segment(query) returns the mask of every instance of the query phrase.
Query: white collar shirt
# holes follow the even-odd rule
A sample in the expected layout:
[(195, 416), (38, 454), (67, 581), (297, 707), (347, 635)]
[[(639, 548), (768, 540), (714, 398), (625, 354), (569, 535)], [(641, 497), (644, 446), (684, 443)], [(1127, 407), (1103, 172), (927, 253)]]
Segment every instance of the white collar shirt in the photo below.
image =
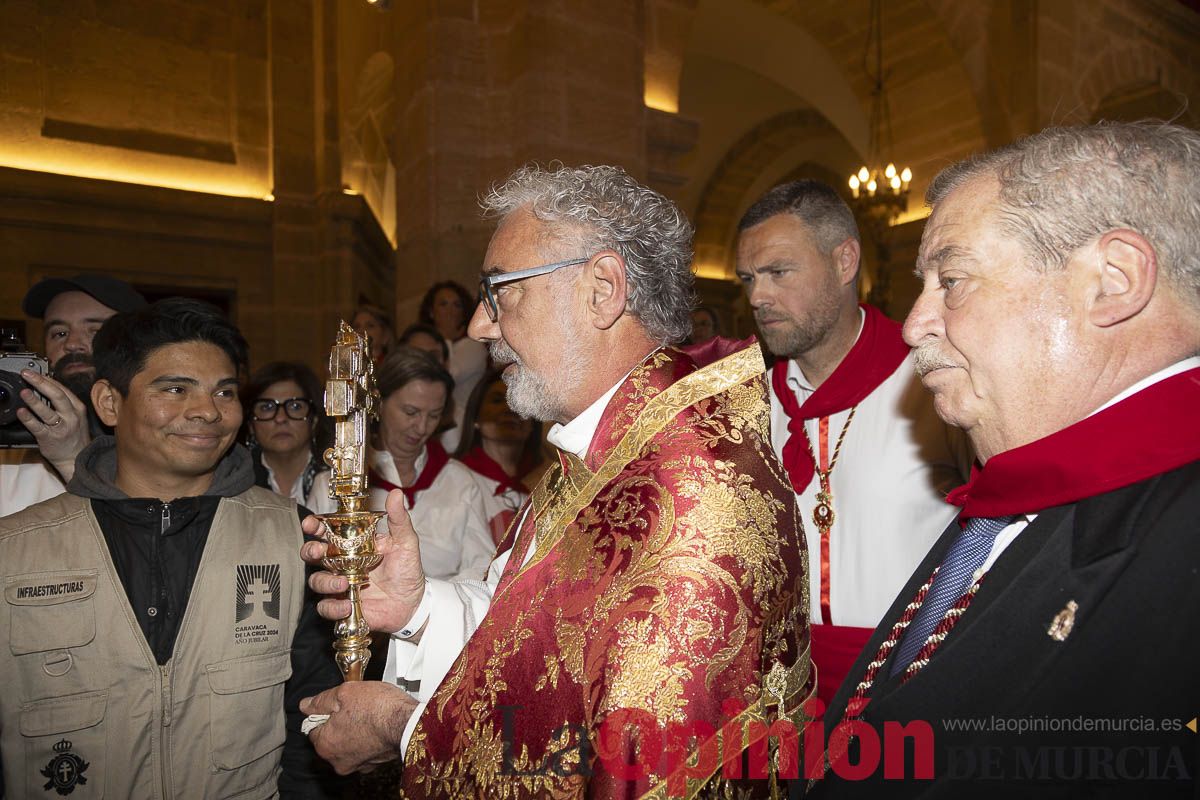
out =
[[(822, 537), (812, 517), (820, 484), (816, 476), (795, 499), (804, 528), (808, 553), (811, 622), (866, 628), (875, 627), (926, 554), (958, 511), (944, 500), (948, 491), (964, 482), (972, 458), (964, 436), (938, 419), (930, 396), (917, 378), (909, 355), (895, 371), (858, 404), (848, 430), (849, 409), (829, 415), (825, 451), (831, 460), (844, 431), (841, 449), (829, 477), (835, 519), (828, 538), (829, 620), (822, 611)], [(789, 437), (789, 418), (771, 387), (772, 445), (780, 459)], [(788, 362), (787, 384), (801, 405), (816, 391), (794, 360)], [(806, 420), (805, 428), (817, 462), (821, 463), (820, 419)]]

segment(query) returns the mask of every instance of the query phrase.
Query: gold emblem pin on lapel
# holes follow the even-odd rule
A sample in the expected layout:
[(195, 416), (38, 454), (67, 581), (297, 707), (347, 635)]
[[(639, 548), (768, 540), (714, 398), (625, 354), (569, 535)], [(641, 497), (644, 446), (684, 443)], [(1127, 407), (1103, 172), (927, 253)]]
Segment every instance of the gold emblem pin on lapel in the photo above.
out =
[(1075, 624), (1075, 616), (1079, 606), (1074, 600), (1070, 600), (1063, 609), (1054, 618), (1047, 631), (1048, 635), (1057, 642), (1065, 641), (1070, 634)]

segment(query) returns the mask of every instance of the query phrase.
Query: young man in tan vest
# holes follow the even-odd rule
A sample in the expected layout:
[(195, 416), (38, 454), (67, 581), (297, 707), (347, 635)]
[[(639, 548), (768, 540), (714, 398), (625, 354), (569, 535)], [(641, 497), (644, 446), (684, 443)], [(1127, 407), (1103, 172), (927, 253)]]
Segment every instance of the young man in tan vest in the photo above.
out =
[(323, 797), (318, 762), (299, 730), (298, 699), (340, 682), (329, 648), (330, 632), (306, 597), (304, 566), (294, 555), (302, 540), (296, 504), (255, 485), (249, 454), (234, 442), (243, 416), (236, 389), (248, 348), (238, 330), (207, 304), (176, 298), (108, 319), (93, 341), (97, 379), (91, 397), (100, 418), (116, 435), (99, 437), (80, 454), (68, 492), (0, 521), (0, 567), (6, 592), (0, 611), (0, 678), (0, 749), (7, 798), (46, 797), (48, 792), (77, 797)]

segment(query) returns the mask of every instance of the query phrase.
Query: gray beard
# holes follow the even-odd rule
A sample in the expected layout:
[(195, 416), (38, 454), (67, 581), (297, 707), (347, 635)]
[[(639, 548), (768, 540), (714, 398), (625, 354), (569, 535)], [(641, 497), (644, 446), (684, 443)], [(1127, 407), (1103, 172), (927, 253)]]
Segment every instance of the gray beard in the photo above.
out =
[(489, 346), (491, 358), (498, 364), (516, 364), (515, 370), (506, 370), (503, 376), (506, 386), (506, 397), (509, 408), (522, 417), (542, 421), (551, 422), (557, 420), (562, 414), (561, 403), (549, 383), (523, 364), (515, 352), (503, 340), (497, 340)]
[(820, 330), (810, 327), (797, 326), (787, 330), (777, 330), (768, 332), (760, 330), (760, 334), (769, 351), (776, 356), (789, 359), (798, 357), (820, 343), (826, 334), (826, 330)]

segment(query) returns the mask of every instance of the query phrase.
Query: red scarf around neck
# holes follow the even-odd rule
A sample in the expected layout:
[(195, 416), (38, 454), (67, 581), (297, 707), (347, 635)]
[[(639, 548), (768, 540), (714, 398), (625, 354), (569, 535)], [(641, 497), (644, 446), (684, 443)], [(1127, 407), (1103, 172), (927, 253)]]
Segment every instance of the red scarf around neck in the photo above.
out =
[(788, 359), (780, 359), (774, 365), (772, 372), (773, 389), (789, 419), (788, 429), (789, 437), (783, 449), (782, 459), (796, 494), (802, 493), (814, 477), (816, 468), (805, 442), (805, 420), (828, 416), (857, 405), (893, 373), (911, 351), (902, 338), (900, 324), (888, 318), (875, 307), (863, 303), (865, 317), (861, 333), (854, 345), (834, 371), (801, 406), (787, 381)]
[(369, 481), (371, 486), (389, 491), (399, 489), (404, 493), (409, 509), (415, 507), (417, 493), (429, 488), (449, 460), (449, 456), (439, 442), (431, 438), (426, 445), (426, 463), (413, 484), (407, 487), (398, 486), (383, 478), (373, 469), (369, 470)]
[(482, 446), (477, 445), (459, 459), (465, 465), (474, 471), (499, 483), (494, 493), (498, 496), (510, 489), (529, 495), (529, 490), (521, 480), (510, 476), (505, 472), (501, 465), (488, 455)]
[(1125, 487), (1200, 459), (1200, 422), (1195, 415), (1200, 407), (1200, 367), (1164, 379), (1095, 414), (1043, 438), (992, 457), (983, 468), (975, 467), (968, 483), (950, 492), (946, 501), (961, 507), (960, 524), (972, 517), (997, 517), (1033, 513)]

